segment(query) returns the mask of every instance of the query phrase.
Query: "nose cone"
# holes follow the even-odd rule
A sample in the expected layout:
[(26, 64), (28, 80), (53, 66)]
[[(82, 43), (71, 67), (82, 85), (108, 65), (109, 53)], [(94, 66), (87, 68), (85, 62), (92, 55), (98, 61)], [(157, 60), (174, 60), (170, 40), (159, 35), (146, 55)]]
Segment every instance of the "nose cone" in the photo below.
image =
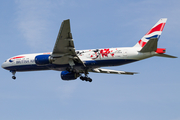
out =
[(5, 69), (6, 66), (4, 61), (4, 63), (0, 66)]
[(7, 69), (8, 65), (8, 64), (9, 63), (6, 62), (2, 63), (1, 67), (4, 69)]

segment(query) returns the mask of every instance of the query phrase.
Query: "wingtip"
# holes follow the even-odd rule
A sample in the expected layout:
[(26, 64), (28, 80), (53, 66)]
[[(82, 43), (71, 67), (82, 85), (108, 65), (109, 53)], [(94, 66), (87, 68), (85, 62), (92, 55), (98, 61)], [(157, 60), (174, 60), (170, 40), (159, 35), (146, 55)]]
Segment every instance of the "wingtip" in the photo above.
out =
[(70, 19), (66, 19), (63, 21), (70, 21)]
[(123, 72), (125, 73), (120, 73), (123, 74), (129, 75), (140, 74), (138, 72)]

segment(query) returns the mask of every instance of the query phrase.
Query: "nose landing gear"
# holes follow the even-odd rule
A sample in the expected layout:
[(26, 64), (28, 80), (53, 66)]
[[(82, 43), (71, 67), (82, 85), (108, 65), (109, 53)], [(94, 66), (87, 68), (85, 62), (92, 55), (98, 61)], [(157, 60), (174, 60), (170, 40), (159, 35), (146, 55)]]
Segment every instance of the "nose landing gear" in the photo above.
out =
[(16, 71), (9, 71), (13, 74), (12, 79), (16, 80), (14, 79), (16, 79), (15, 75)]
[(17, 78), (15, 76), (11, 76), (13, 77), (11, 78), (15, 80)]

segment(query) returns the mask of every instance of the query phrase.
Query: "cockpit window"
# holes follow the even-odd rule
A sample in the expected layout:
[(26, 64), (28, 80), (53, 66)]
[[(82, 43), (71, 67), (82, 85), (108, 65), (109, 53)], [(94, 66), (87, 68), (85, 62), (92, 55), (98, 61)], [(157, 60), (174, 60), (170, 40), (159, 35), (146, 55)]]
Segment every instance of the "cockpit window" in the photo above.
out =
[(7, 60), (4, 61), (7, 62)]

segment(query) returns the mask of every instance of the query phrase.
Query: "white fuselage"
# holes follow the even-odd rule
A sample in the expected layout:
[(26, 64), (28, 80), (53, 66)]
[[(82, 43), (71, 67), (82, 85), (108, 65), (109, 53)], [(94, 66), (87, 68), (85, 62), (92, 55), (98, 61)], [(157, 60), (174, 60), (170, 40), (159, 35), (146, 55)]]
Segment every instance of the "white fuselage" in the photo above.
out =
[[(144, 53), (138, 52), (139, 50), (139, 48), (133, 47), (125, 47), (123, 48), (111, 48), (101, 49), (81, 50), (77, 50), (76, 53), (83, 63), (90, 68), (94, 68), (110, 66), (116, 66), (125, 64), (137, 61), (150, 57), (154, 56), (157, 53), (155, 52), (148, 52)], [(62, 71), (66, 69), (69, 64), (55, 64), (41, 65), (37, 65), (35, 62), (35, 57), (38, 55), (51, 55), (52, 53), (50, 52), (48, 53), (44, 53), (28, 54), (24, 54), (16, 56), (13, 57), (6, 60), (2, 65), (2, 67), (8, 70), (13, 71), (27, 71), (46, 70), (55, 70)], [(75, 68), (80, 70), (82, 67), (82, 65), (75, 64), (74, 67)]]

